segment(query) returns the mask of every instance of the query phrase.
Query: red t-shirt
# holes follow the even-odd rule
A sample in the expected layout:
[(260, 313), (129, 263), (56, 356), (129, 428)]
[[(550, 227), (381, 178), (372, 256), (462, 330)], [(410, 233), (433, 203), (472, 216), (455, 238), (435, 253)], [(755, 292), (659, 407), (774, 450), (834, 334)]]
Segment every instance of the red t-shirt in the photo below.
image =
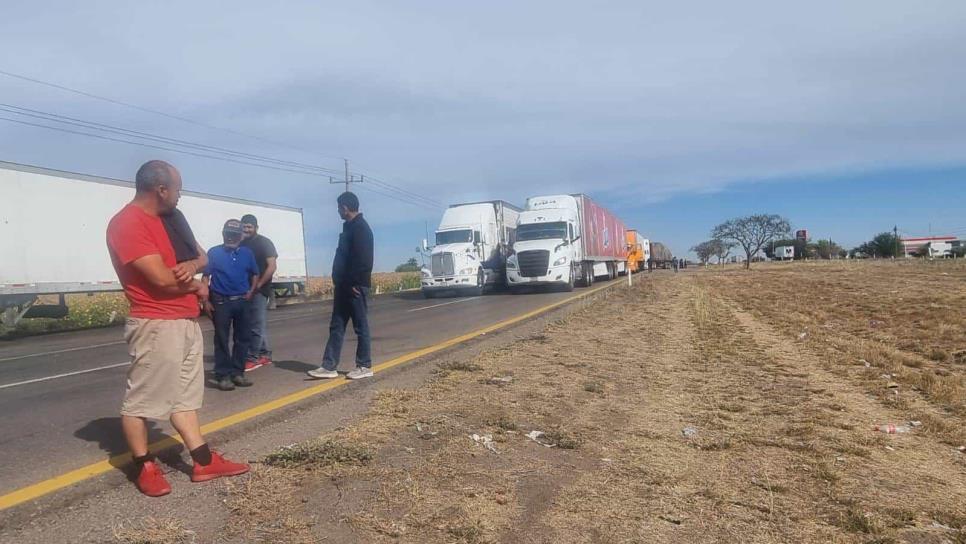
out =
[(146, 212), (135, 204), (128, 204), (112, 218), (107, 229), (107, 243), (112, 262), (130, 305), (130, 317), (153, 319), (179, 319), (196, 318), (199, 314), (197, 296), (193, 294), (173, 295), (160, 292), (148, 283), (147, 279), (130, 263), (146, 255), (159, 254), (165, 265), (172, 269), (177, 264), (174, 250), (161, 219)]

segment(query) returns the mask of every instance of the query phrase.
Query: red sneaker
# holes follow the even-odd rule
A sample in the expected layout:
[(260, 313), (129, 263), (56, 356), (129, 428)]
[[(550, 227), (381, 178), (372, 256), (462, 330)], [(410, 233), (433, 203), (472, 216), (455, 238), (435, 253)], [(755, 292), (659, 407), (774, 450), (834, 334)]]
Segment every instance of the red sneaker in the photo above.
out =
[(260, 366), (264, 366), (272, 364), (272, 361), (270, 357), (263, 355), (257, 360), (257, 364)]
[(170, 493), (171, 489), (170, 485), (165, 478), (160, 468), (154, 461), (146, 461), (142, 466), (141, 470), (136, 480), (136, 484), (139, 490), (144, 494), (151, 497), (158, 497), (166, 495)]
[(244, 371), (247, 372), (254, 370), (262, 366), (259, 362), (253, 361), (246, 361), (244, 365)]
[(232, 462), (227, 460), (219, 454), (215, 452), (211, 452), (212, 460), (210, 464), (203, 466), (195, 462), (191, 477), (192, 482), (202, 482), (222, 477), (240, 475), (249, 472), (250, 466), (246, 464)]

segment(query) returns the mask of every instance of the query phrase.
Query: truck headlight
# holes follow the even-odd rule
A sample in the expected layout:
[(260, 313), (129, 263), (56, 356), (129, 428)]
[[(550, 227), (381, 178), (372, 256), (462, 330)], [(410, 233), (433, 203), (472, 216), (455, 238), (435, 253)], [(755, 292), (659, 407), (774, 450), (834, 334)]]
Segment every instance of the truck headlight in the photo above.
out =
[(554, 261), (553, 266), (560, 266), (566, 264), (568, 259), (566, 256), (563, 256)]
[(511, 256), (507, 259), (506, 263), (506, 267), (509, 269), (516, 269), (517, 267), (517, 261), (515, 256)]
[(465, 268), (461, 270), (460, 270), (459, 274), (462, 275), (467, 275), (475, 273), (477, 269), (474, 267), (468, 267), (470, 268)]
[(423, 277), (430, 277), (432, 276), (431, 272), (427, 269), (424, 268), (420, 270)]

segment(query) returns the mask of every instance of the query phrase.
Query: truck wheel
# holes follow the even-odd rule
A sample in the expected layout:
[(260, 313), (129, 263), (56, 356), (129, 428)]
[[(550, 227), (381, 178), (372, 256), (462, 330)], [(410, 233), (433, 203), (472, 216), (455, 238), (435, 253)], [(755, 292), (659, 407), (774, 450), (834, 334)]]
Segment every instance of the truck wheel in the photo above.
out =
[(485, 287), (485, 275), (482, 268), (478, 270), (477, 279), (477, 285), (470, 293), (471, 296), (480, 296), (483, 294)]
[(572, 292), (574, 289), (576, 281), (575, 276), (576, 276), (577, 268), (573, 263), (570, 267), (569, 279), (567, 284), (565, 284), (563, 290), (566, 292)]
[(585, 287), (592, 287), (594, 283), (595, 278), (594, 273), (594, 268), (593, 263), (584, 263), (585, 271)]

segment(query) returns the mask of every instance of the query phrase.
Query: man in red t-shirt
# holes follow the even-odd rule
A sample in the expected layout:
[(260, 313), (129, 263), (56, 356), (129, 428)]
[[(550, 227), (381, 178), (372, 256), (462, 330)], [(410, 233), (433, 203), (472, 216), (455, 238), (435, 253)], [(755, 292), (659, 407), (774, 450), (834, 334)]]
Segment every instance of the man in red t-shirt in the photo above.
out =
[(179, 171), (165, 161), (148, 161), (137, 171), (135, 198), (113, 217), (107, 228), (107, 244), (113, 264), (131, 307), (125, 328), (125, 337), (132, 360), (127, 376), (127, 387), (121, 410), (123, 431), (134, 460), (137, 473), (136, 484), (143, 494), (161, 497), (172, 490), (149, 451), (145, 418), (168, 418), (181, 436), (194, 461), (192, 481), (204, 481), (248, 472), (249, 465), (231, 462), (209, 449), (201, 433), (197, 412), (203, 400), (203, 339), (197, 319), (199, 315), (199, 299), (207, 299), (207, 287), (194, 277), (198, 270), (196, 261), (177, 262), (175, 250), (161, 217), (174, 212), (179, 199), (182, 183)]

